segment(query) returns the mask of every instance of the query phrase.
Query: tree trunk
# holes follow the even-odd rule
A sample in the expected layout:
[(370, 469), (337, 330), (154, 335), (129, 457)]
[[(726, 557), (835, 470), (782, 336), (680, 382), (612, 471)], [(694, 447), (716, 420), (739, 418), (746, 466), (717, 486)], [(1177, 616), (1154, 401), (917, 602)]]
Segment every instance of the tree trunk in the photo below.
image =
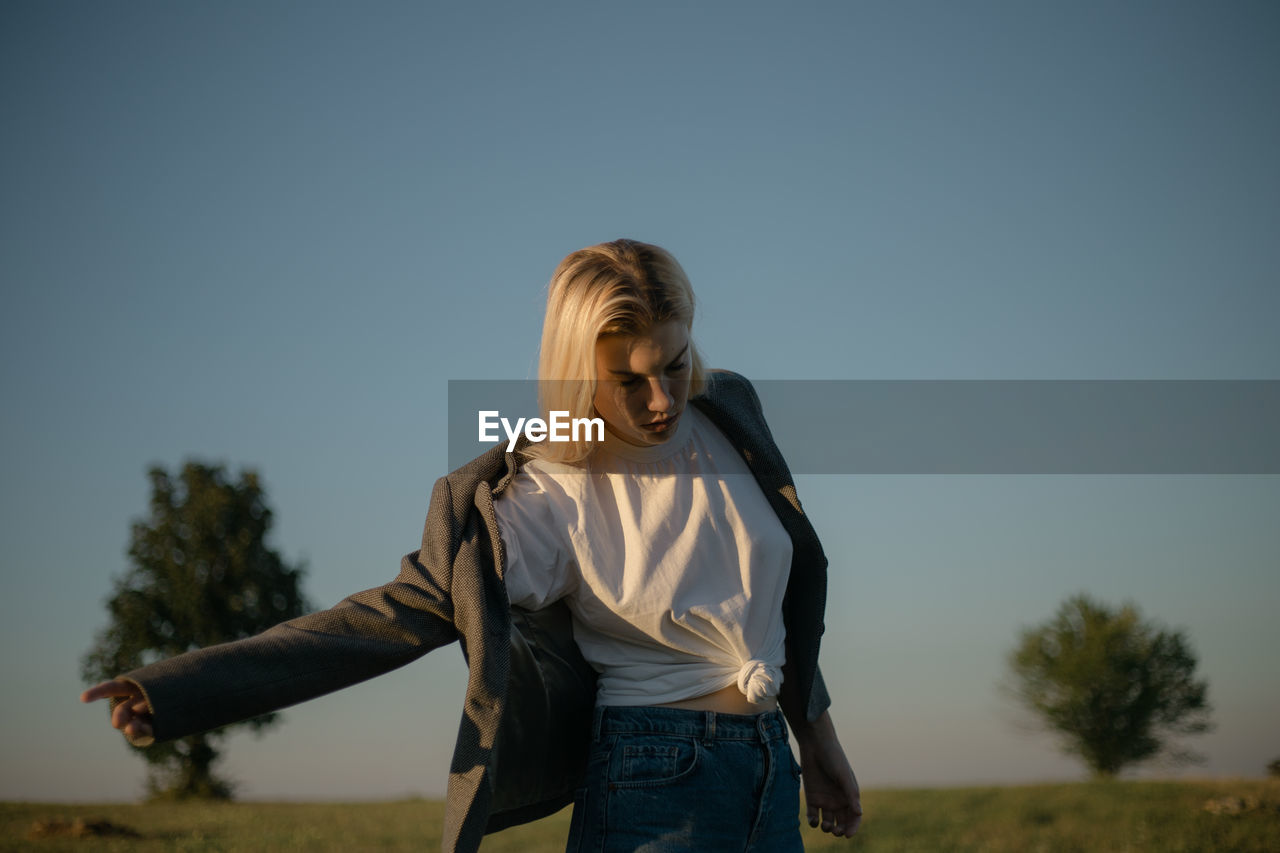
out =
[(164, 800), (199, 799), (229, 800), (232, 796), (232, 784), (213, 773), (212, 767), (219, 757), (219, 752), (204, 735), (194, 735), (179, 740), (175, 745), (178, 755), (174, 756), (173, 761), (154, 771), (148, 783), (151, 799)]

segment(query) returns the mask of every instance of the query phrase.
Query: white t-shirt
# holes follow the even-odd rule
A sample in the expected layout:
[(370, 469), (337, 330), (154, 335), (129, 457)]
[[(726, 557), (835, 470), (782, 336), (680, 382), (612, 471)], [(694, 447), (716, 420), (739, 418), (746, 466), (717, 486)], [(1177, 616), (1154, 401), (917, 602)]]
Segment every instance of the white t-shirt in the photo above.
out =
[(668, 442), (644, 448), (624, 443), (609, 432), (584, 465), (570, 465), (534, 460), (526, 464), (494, 504), (506, 553), (505, 581), (511, 604), (534, 610), (565, 597), (574, 619), (575, 638), (586, 660), (599, 672), (599, 705), (652, 705), (697, 697), (736, 684), (749, 700), (760, 704), (778, 693), (785, 656), (782, 602), (789, 575), (793, 544), (740, 455), (720, 432), (696, 407), (688, 405)]

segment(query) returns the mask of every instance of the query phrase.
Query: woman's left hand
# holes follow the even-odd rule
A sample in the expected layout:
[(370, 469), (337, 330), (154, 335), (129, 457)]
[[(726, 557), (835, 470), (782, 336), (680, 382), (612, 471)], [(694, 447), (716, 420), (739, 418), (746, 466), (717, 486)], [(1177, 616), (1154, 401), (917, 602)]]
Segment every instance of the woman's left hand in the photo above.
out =
[(859, 785), (837, 737), (828, 712), (802, 731), (796, 732), (798, 742), (808, 821), (811, 826), (840, 837), (852, 837), (859, 827), (862, 819)]

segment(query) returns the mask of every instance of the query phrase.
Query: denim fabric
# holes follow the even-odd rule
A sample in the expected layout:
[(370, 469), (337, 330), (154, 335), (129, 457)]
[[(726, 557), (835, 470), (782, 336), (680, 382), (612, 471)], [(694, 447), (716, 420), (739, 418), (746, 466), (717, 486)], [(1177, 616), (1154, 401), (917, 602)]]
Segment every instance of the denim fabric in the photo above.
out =
[(780, 711), (748, 716), (658, 707), (601, 707), (597, 709), (585, 786), (576, 793), (567, 853), (670, 853), (694, 851), (712, 853), (795, 853), (804, 851), (799, 831), (799, 768), (791, 753), (785, 721)]

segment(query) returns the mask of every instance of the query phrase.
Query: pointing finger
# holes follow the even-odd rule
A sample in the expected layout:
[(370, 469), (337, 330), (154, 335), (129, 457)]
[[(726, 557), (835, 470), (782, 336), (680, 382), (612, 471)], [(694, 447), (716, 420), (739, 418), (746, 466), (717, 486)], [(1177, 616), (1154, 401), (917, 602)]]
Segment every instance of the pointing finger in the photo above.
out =
[(128, 697), (137, 695), (137, 688), (130, 683), (118, 681), (104, 681), (84, 691), (79, 698), (83, 702), (92, 702), (103, 698)]

